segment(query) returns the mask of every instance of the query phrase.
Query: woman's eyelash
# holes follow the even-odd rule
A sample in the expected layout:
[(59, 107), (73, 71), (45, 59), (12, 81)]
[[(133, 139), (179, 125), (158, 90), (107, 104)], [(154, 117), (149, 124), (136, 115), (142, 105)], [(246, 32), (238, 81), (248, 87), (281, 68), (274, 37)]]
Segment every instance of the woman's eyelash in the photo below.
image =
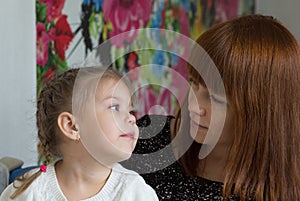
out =
[(213, 101), (219, 104), (223, 104), (225, 102), (222, 100), (220, 100), (215, 97), (215, 96), (212, 95), (210, 96)]
[(199, 86), (199, 82), (195, 81), (193, 78), (189, 78), (189, 84), (194, 87), (198, 88)]

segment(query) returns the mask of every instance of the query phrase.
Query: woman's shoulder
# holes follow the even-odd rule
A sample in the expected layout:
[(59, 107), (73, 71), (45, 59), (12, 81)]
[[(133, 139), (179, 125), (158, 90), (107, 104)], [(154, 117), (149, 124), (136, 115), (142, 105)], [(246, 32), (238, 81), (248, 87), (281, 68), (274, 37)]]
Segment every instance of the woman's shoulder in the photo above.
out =
[(171, 137), (170, 128), (171, 120), (175, 118), (171, 116), (155, 115), (145, 115), (136, 122), (139, 127), (140, 133), (139, 139), (131, 157), (131, 158), (123, 162), (122, 161), (122, 165), (127, 168), (135, 171), (141, 174), (152, 172), (159, 170), (171, 164), (176, 160), (171, 145)]
[[(182, 166), (176, 161), (169, 166), (161, 170), (154, 172), (146, 174), (141, 175), (149, 185), (153, 187), (157, 194), (159, 199), (166, 200), (212, 200), (219, 201), (224, 200), (222, 193), (223, 184), (219, 182), (209, 180), (204, 178), (198, 177), (192, 177), (186, 174)], [(231, 201), (240, 199), (233, 199), (232, 197)]]
[(175, 118), (174, 117), (169, 115), (170, 116), (160, 115), (146, 115), (137, 120), (137, 125), (139, 128), (140, 133), (138, 142), (134, 151), (134, 153), (140, 153), (138, 154), (153, 152), (159, 150), (167, 145), (171, 142), (171, 120)]
[[(224, 199), (222, 191), (223, 187), (223, 183), (216, 181), (209, 180), (205, 178), (195, 176), (195, 177), (190, 176), (186, 174), (183, 167), (177, 161), (163, 169), (158, 171), (146, 174), (140, 175), (145, 179), (146, 183), (153, 187), (157, 194), (160, 200), (171, 200), (169, 201), (178, 200), (204, 200), (223, 201)], [(240, 201), (240, 198), (232, 196), (229, 199), (229, 201)]]

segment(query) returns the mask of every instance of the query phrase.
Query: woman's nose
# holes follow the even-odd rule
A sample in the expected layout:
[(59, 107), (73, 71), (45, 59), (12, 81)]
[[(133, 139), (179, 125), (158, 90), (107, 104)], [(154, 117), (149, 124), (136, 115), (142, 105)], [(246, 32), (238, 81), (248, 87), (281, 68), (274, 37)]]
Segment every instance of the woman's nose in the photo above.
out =
[(202, 117), (206, 115), (206, 109), (202, 107), (198, 106), (192, 106), (194, 107), (190, 106), (189, 106), (188, 110), (191, 112), (192, 112)]
[(206, 110), (204, 108), (200, 108), (199, 111), (199, 115), (201, 116), (205, 116), (206, 114)]

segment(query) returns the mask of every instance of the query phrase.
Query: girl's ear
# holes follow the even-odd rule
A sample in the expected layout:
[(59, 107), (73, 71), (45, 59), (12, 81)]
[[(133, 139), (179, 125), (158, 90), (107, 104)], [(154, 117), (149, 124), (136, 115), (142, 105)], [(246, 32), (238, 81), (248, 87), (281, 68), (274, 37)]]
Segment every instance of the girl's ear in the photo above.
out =
[(75, 118), (74, 117), (71, 113), (67, 112), (62, 112), (58, 117), (58, 126), (63, 134), (68, 138), (72, 140), (77, 141), (79, 140), (79, 129), (75, 122)]

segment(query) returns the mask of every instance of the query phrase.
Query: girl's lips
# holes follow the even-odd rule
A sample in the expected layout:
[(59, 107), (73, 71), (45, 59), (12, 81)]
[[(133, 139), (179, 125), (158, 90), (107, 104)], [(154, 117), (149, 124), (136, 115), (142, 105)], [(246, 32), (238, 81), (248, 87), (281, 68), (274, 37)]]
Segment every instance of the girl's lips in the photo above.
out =
[(128, 134), (123, 134), (119, 136), (123, 138), (135, 139), (135, 135), (132, 133), (126, 133)]

